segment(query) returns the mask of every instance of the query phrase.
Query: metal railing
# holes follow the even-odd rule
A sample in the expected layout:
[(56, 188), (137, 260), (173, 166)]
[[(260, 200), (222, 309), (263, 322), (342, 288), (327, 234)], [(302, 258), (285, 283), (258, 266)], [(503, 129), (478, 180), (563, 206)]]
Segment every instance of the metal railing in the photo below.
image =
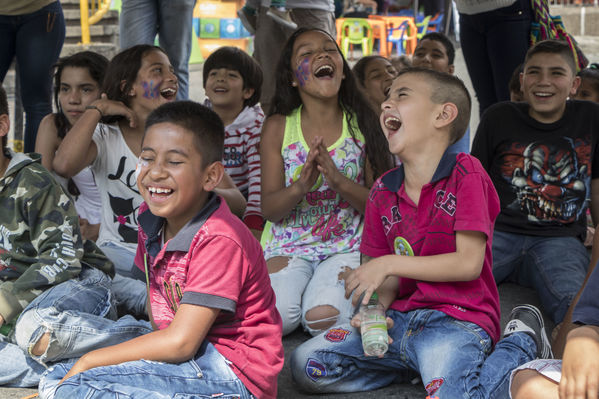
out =
[(82, 44), (90, 44), (91, 40), (90, 35), (90, 26), (101, 20), (104, 15), (109, 9), (112, 0), (80, 0), (81, 29)]

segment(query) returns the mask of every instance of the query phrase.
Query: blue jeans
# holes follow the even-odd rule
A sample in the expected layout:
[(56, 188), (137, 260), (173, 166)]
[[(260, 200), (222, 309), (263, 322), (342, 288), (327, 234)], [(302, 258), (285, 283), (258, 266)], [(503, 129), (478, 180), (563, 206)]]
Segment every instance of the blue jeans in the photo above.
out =
[(41, 399), (58, 398), (137, 398), (141, 399), (160, 398), (238, 398), (249, 399), (253, 397), (232, 370), (229, 362), (211, 344), (205, 340), (194, 359), (178, 364), (142, 360), (91, 369), (70, 378), (59, 386), (57, 384), (72, 366), (73, 362), (58, 364), (49, 369), (40, 382), (39, 390)]
[(493, 275), (498, 284), (506, 280), (534, 289), (539, 296), (542, 306), (556, 324), (562, 321), (571, 302), (581, 287), (587, 272), (589, 260), (588, 254), (582, 242), (574, 237), (548, 237), (530, 236), (504, 232), (495, 230), (493, 238)]
[(24, 146), (25, 153), (34, 151), (38, 127), (43, 117), (52, 112), (52, 67), (58, 59), (65, 37), (65, 22), (60, 2), (56, 1), (33, 13), (15, 16), (0, 15), (0, 82), (4, 81), (7, 71), (16, 55), (17, 65), (21, 88), (20, 93), (26, 116)]
[(188, 99), (188, 89), (189, 81), (188, 64), (191, 51), (193, 9), (195, 4), (195, 0), (123, 0), (120, 18), (120, 45), (122, 49), (141, 44), (154, 44), (155, 38), (159, 33), (159, 42), (171, 61), (178, 79), (179, 86), (177, 96), (177, 100)]
[[(339, 274), (347, 268), (354, 269), (360, 265), (360, 256), (359, 252), (333, 255), (322, 261), (310, 261), (298, 257), (290, 258), (287, 266), (278, 272), (270, 274), (271, 284), (276, 296), (276, 306), (282, 318), (283, 324), (283, 335), (290, 333), (296, 329), (301, 323), (305, 329), (313, 335), (320, 334), (322, 330), (310, 328), (305, 316), (309, 310), (319, 306), (328, 305), (339, 311), (339, 315), (334, 318), (336, 324), (349, 320), (353, 312), (351, 299), (345, 299), (345, 291), (344, 280), (339, 278)], [(312, 320), (310, 323), (322, 322), (327, 320)]]
[[(47, 290), (30, 303), (19, 316), (13, 332), (0, 345), (0, 385), (15, 386), (36, 386), (47, 364), (82, 356), (91, 350), (119, 343), (152, 331), (150, 323), (137, 321), (132, 316), (126, 316), (117, 320), (110, 292), (111, 284), (110, 278), (100, 270), (84, 267), (79, 276)], [(47, 349), (41, 356), (31, 355), (31, 349), (46, 332), (50, 332), (50, 340)]]
[(392, 310), (387, 311), (387, 316), (394, 320), (394, 326), (388, 333), (394, 340), (383, 358), (365, 356), (362, 347), (360, 332), (347, 324), (336, 327), (302, 344), (292, 353), (290, 365), (293, 378), (302, 389), (312, 393), (369, 391), (383, 387), (406, 376), (411, 371), (418, 372), (430, 396), (442, 398), (506, 398), (508, 393), (509, 375), (512, 369), (535, 358), (536, 346), (532, 338), (524, 333), (515, 333), (498, 342), (494, 350), (491, 339), (483, 329), (472, 323), (459, 321), (436, 310), (422, 309), (404, 313)]
[[(105, 242), (97, 247), (114, 263), (116, 273), (112, 285), (112, 291), (119, 309), (123, 309), (127, 312), (136, 315), (146, 315), (146, 306), (147, 294), (145, 281), (145, 277), (141, 271), (134, 265), (135, 252), (124, 246), (111, 242)], [(139, 280), (143, 278), (143, 281)]]
[(533, 17), (529, 0), (517, 0), (510, 6), (483, 13), (469, 15), (460, 13), (459, 17), (460, 25), (460, 41), (468, 72), (478, 99), (480, 114), (491, 105), (500, 101), (506, 101), (510, 100), (508, 85), (511, 75), (518, 65), (524, 62), (524, 58), (529, 46), (530, 34), (530, 27)]

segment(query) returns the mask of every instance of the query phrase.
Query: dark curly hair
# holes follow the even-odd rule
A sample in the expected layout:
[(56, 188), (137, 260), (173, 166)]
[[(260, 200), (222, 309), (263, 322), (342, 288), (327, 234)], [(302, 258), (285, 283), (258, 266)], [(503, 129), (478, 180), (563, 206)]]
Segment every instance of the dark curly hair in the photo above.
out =
[[(394, 166), (392, 156), (389, 150), (387, 142), (381, 128), (377, 114), (373, 111), (368, 101), (360, 90), (355, 78), (346, 60), (343, 56), (343, 73), (345, 77), (342, 81), (338, 96), (339, 103), (345, 114), (350, 133), (354, 139), (356, 134), (351, 127), (353, 118), (357, 118), (358, 126), (365, 140), (365, 150), (367, 158), (372, 168), (374, 177), (378, 177)], [(302, 104), (298, 89), (292, 86), (293, 76), (293, 69), (291, 65), (291, 60), (294, 44), (298, 37), (304, 33), (314, 31), (321, 32), (330, 37), (328, 33), (320, 29), (299, 28), (290, 36), (283, 49), (278, 64), (275, 77), (276, 87), (269, 115), (279, 114), (288, 115)], [(337, 50), (341, 53), (337, 45)]]

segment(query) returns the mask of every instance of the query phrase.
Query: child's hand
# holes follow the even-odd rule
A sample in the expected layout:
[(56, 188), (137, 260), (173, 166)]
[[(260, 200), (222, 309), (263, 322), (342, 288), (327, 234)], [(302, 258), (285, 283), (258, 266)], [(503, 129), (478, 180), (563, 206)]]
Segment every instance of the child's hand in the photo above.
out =
[(318, 148), (318, 156), (315, 158), (319, 172), (324, 176), (330, 188), (334, 191), (338, 191), (337, 187), (340, 183), (340, 182), (344, 177), (337, 168), (326, 147), (325, 147), (323, 138), (317, 135), (312, 142), (312, 148)]
[(302, 188), (302, 193), (306, 193), (310, 191), (317, 181), (320, 174), (319, 170), (317, 168), (317, 164), (315, 160), (318, 155), (319, 151), (317, 147), (312, 147), (309, 151), (306, 161), (303, 166), (298, 180), (295, 182)]
[(85, 355), (77, 361), (71, 368), (67, 374), (60, 380), (59, 385), (69, 378), (75, 375), (85, 371), (89, 369), (89, 368), (84, 365), (85, 361), (84, 359)]
[(109, 100), (104, 92), (100, 99), (93, 102), (91, 105), (96, 106), (101, 113), (101, 116), (124, 116), (129, 122), (130, 127), (134, 128), (136, 125), (136, 117), (134, 112), (122, 102), (118, 101)]
[(347, 299), (354, 292), (352, 303), (357, 304), (358, 299), (364, 292), (364, 296), (362, 302), (363, 305), (367, 304), (371, 296), (383, 283), (387, 276), (386, 268), (379, 258), (375, 258), (353, 270), (345, 277), (345, 295)]
[(562, 371), (562, 375), (559, 387), (560, 399), (572, 398), (593, 398), (597, 399), (599, 390), (599, 327), (583, 326), (573, 330), (568, 334), (568, 338), (563, 357)]
[[(350, 322), (350, 325), (359, 330), (361, 330), (361, 318), (359, 313), (355, 314), (357, 315), (354, 315)], [(394, 325), (394, 321), (390, 317), (386, 317), (386, 323), (388, 332), (390, 330), (391, 330)], [(391, 335), (388, 335), (388, 345), (391, 345), (393, 342)], [(385, 354), (378, 356), (379, 358), (383, 358)], [(363, 355), (368, 356), (366, 353)]]
[(0, 327), (4, 324), (4, 320), (2, 315), (0, 315)]

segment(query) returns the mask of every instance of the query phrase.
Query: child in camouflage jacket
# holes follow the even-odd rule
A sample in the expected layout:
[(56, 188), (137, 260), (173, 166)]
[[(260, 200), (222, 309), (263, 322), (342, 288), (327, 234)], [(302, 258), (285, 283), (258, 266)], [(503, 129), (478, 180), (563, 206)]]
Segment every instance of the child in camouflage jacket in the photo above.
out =
[(27, 155), (13, 152), (6, 148), (9, 120), (6, 94), (0, 85), (0, 136), (2, 140), (0, 151), (0, 333), (0, 385), (15, 386), (33, 386), (37, 384), (48, 363), (80, 356), (93, 349), (121, 342), (150, 331), (147, 324), (127, 316), (117, 321), (110, 290), (114, 266), (92, 241), (83, 241), (80, 233), (77, 213), (73, 204), (61, 187), (41, 164), (39, 154)]

